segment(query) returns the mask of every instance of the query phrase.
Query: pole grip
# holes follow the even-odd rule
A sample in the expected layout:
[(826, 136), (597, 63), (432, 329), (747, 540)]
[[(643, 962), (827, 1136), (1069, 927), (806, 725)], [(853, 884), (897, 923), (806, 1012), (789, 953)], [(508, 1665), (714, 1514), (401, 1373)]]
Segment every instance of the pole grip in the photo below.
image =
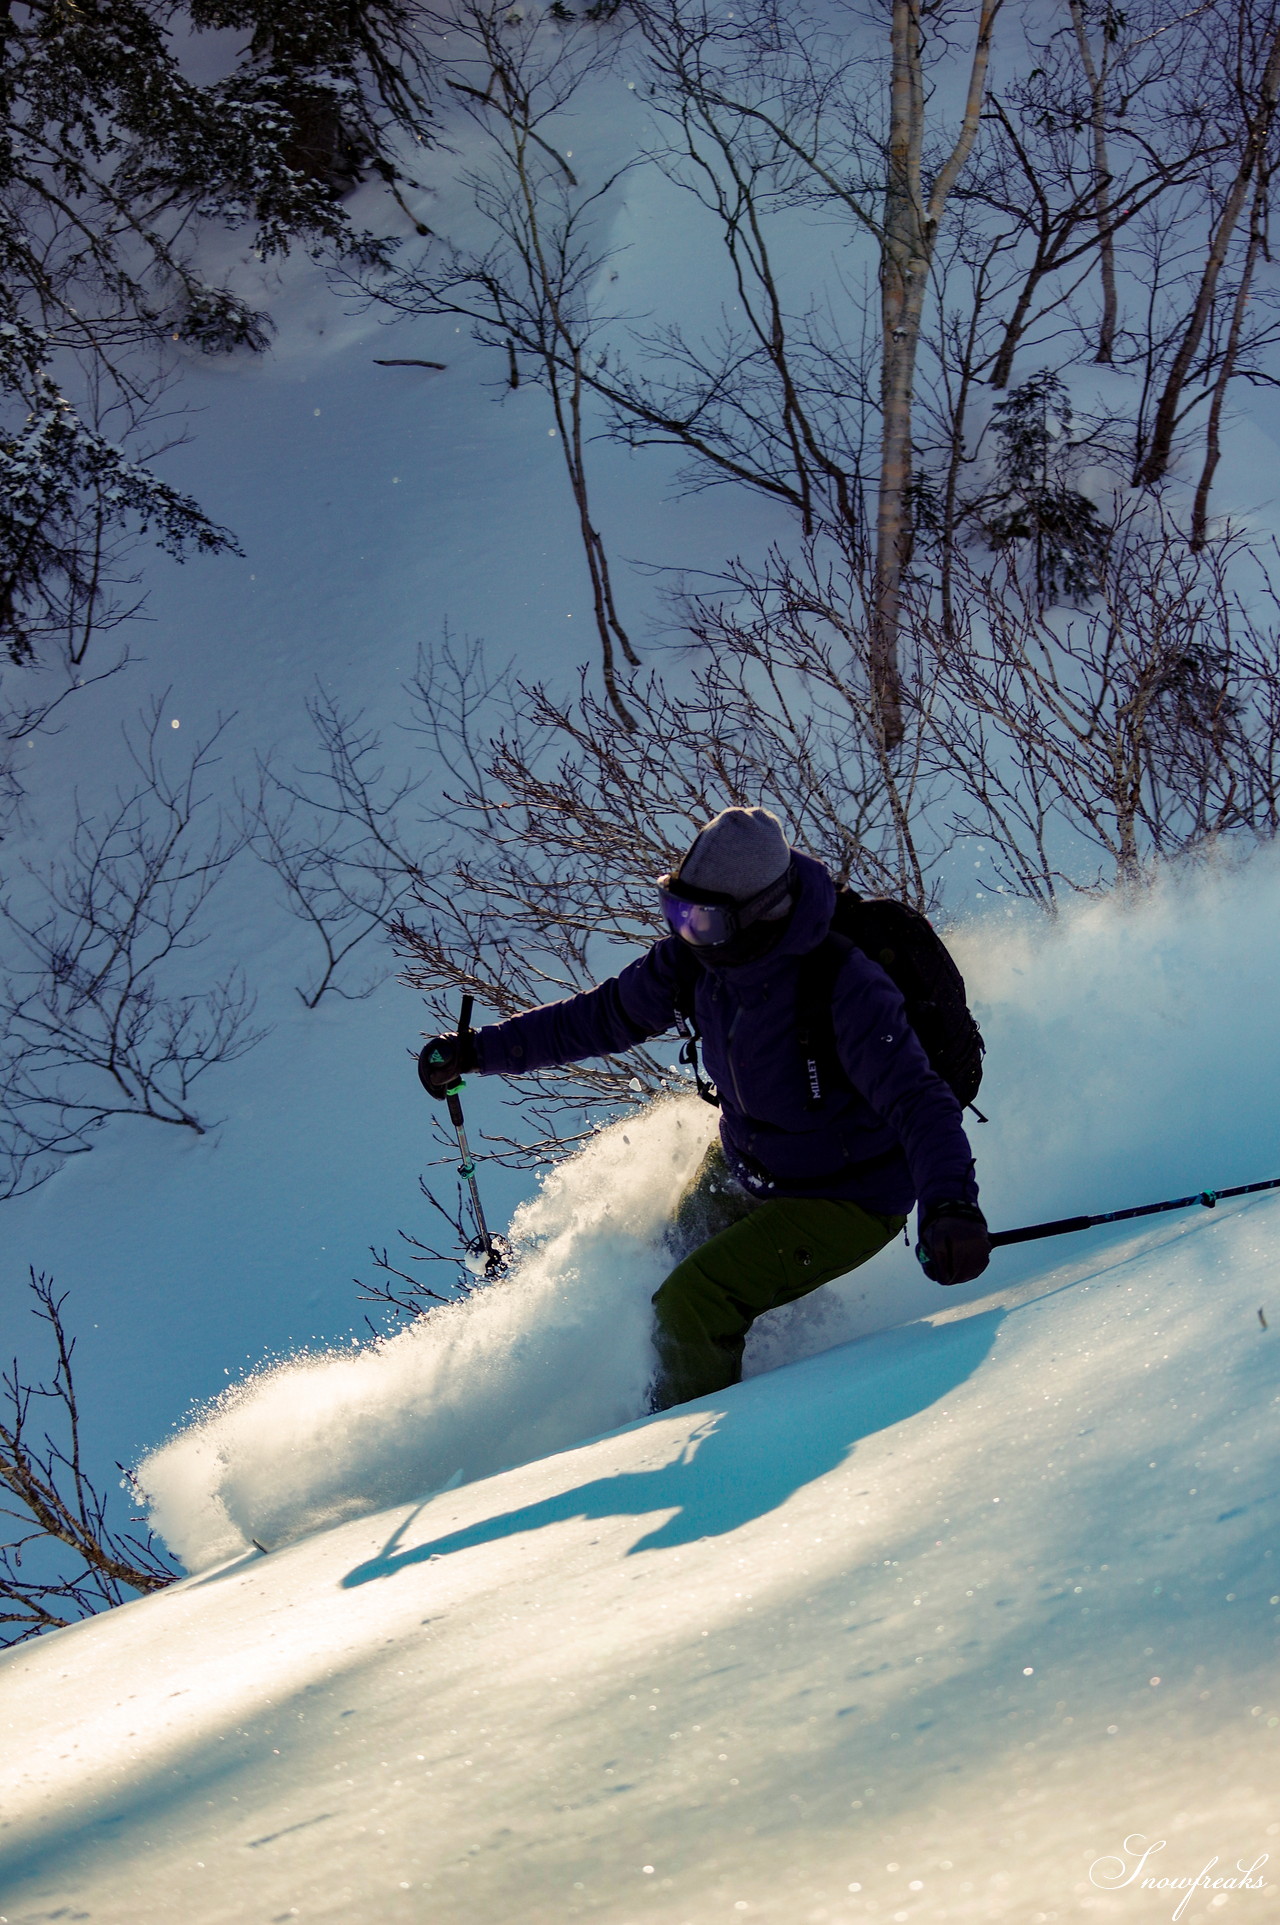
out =
[(447, 1103), (450, 1119), (456, 1129), (463, 1125), (463, 1113), (460, 1099), (455, 1091), (447, 1094)]
[(473, 996), (468, 993), (463, 996), (459, 1018), (457, 1033), (460, 1039), (469, 1033), (471, 1025), (471, 1017), (474, 1001)]

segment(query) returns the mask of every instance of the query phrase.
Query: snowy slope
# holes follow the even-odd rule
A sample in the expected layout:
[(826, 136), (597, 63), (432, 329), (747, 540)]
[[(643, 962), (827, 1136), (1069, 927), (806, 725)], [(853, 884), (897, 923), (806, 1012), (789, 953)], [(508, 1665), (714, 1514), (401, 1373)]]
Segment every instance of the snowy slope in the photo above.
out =
[(1267, 1890), (1196, 1891), (1179, 1917), (1277, 1918), (1277, 1722), (1276, 1333), (1262, 1329), (1257, 1306), (1273, 1301), (1279, 1205), (1266, 1200), (1112, 1241), (998, 1297), (842, 1347), (567, 1452), (231, 1564), (12, 1654), (0, 1668), (0, 1891), (7, 1925), (68, 1916), (104, 1921), (215, 1920), (663, 1921), (1168, 1919), (1179, 1894), (1123, 1884), (1143, 1844), (1160, 1845), (1143, 1876), (1248, 1876)]
[[(671, 1264), (662, 1237), (674, 1201), (714, 1127), (712, 1112), (687, 1096), (639, 1108), (548, 1179), (510, 1224), (518, 1259), (510, 1280), (379, 1345), (319, 1347), (247, 1374), (143, 1462), (140, 1475), (153, 1500), (153, 1521), (189, 1569), (200, 1570), (257, 1542), (273, 1548), (320, 1527), (569, 1447), (641, 1414), (651, 1366), (648, 1301)], [(990, 1045), (982, 1098), (991, 1120), (971, 1127), (986, 1210), (999, 1227), (1268, 1178), (1280, 1172), (1280, 1120), (1275, 1101), (1280, 1039), (1273, 1003), (1274, 956), (1280, 946), (1280, 863), (1268, 854), (1238, 871), (1171, 876), (1137, 907), (1114, 900), (1080, 905), (1054, 927), (1035, 921), (975, 925), (958, 945)], [(759, 1322), (747, 1348), (747, 1375), (937, 1311), (940, 1297), (900, 1242), (852, 1277)], [(1001, 1252), (987, 1276), (959, 1295), (970, 1302), (1045, 1267), (1044, 1245)]]
[[(351, 1354), (352, 1271), (414, 1211), (427, 1114), (405, 1054), (422, 1023), (416, 998), (388, 984), (369, 1003), (301, 1012), (295, 935), (248, 876), (228, 889), (217, 934), (252, 965), (276, 1033), (211, 1092), (210, 1138), (125, 1125), (4, 1218), (3, 1348), (25, 1345), (22, 1277), (32, 1261), (72, 1288), (91, 1455), (109, 1475), (201, 1405), (147, 1466), (159, 1521), (199, 1574), (176, 1588), (0, 1660), (0, 1925), (47, 1919), (238, 1921), (733, 1921), (1166, 1919), (1184, 1894), (1138, 1889), (1125, 1839), (1166, 1840), (1147, 1876), (1225, 1876), (1280, 1848), (1275, 1683), (1276, 1203), (1005, 1255), (976, 1289), (942, 1300), (899, 1247), (854, 1280), (763, 1324), (751, 1343), (751, 1381), (723, 1398), (636, 1423), (648, 1362), (643, 1303), (662, 1273), (661, 1218), (709, 1118), (692, 1104), (635, 1117), (544, 1191), (486, 1167), (486, 1196), (502, 1221), (520, 1201), (530, 1246), (513, 1285), (383, 1347)], [(270, 362), (189, 371), (202, 419), (166, 469), (243, 537), (246, 561), (162, 569), (138, 669), (33, 752), (33, 785), (50, 824), (75, 779), (109, 791), (117, 721), (164, 686), (187, 738), (235, 707), (228, 774), (276, 740), (301, 753), (309, 678), (394, 729), (403, 674), (446, 621), (552, 673), (591, 655), (588, 588), (544, 401), (527, 387), (496, 405), (481, 383), (503, 373), (443, 322), (380, 331), (298, 272), (275, 307), (283, 330)], [(1280, 1174), (1279, 865), (1172, 880), (1136, 913), (1085, 904), (1052, 931), (994, 917), (957, 942), (991, 1045), (987, 1128), (975, 1130), (985, 1204), (998, 1224)], [(663, 496), (668, 474), (600, 445), (595, 504), (615, 557), (624, 615), (652, 658), (653, 585), (637, 562), (702, 567), (776, 539), (784, 524), (759, 502)], [(634, 175), (617, 201), (622, 301), (644, 313), (673, 273), (719, 301), (700, 237), (651, 173)], [(1232, 433), (1221, 496), (1252, 508), (1272, 486), (1276, 432), (1265, 391)], [(1182, 1918), (1280, 1919), (1271, 1889), (1192, 1895)], [(202, 1400), (263, 1356), (282, 1358), (210, 1410)], [(375, 367), (387, 353), (445, 358), (444, 373)], [(468, 1117), (493, 1123), (496, 1093), (473, 1085)]]
[[(1276, 1198), (1004, 1253), (969, 1291), (940, 1296), (899, 1246), (847, 1281), (760, 1323), (736, 1391), (636, 1423), (647, 1372), (646, 1301), (663, 1268), (661, 1224), (712, 1123), (685, 1097), (643, 1108), (603, 1133), (517, 1215), (522, 1255), (513, 1279), (381, 1345), (313, 1351), (252, 1375), (174, 1435), (144, 1467), (158, 1525), (196, 1574), (174, 1590), (15, 1652), (0, 1667), (0, 1919), (204, 1920), (655, 1921), (1167, 1918), (1186, 1894), (1125, 1883), (1145, 1845), (1158, 1846), (1140, 1877), (1242, 1877), (1280, 1838), (1277, 1758)], [(975, 928), (965, 954), (993, 1047), (980, 1149), (985, 1193), (999, 1223), (1264, 1176), (1277, 1166), (1274, 977), (1280, 870), (1269, 856), (1238, 871), (1173, 878), (1139, 906), (1085, 904), (1056, 927)], [(1181, 1918), (1280, 1916), (1274, 1886), (1190, 1896)]]

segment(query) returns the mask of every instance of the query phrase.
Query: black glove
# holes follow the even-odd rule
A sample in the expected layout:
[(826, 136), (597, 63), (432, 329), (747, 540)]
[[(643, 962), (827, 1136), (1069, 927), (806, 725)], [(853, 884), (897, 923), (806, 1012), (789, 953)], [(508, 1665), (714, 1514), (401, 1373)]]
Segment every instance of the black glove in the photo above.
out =
[(921, 1217), (918, 1228), (917, 1256), (927, 1277), (941, 1285), (950, 1286), (971, 1281), (984, 1272), (989, 1263), (990, 1247), (988, 1228), (982, 1211), (975, 1205), (960, 1201), (943, 1201), (930, 1206)]
[(473, 1038), (469, 1031), (462, 1037), (455, 1034), (441, 1035), (430, 1039), (419, 1053), (418, 1074), (423, 1087), (435, 1098), (443, 1101), (451, 1090), (457, 1086), (464, 1074), (478, 1066), (478, 1057)]

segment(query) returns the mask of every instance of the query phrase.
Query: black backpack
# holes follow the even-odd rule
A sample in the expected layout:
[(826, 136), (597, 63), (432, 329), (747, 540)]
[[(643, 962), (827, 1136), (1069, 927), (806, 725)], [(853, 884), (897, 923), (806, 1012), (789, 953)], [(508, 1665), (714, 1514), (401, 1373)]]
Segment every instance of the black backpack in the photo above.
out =
[[(847, 1081), (837, 1054), (832, 1003), (836, 979), (850, 947), (856, 947), (884, 969), (902, 994), (908, 1019), (936, 1073), (950, 1086), (962, 1107), (972, 1107), (981, 1083), (984, 1041), (967, 1003), (964, 981), (951, 955), (924, 915), (892, 898), (865, 898), (847, 887), (839, 887), (829, 935), (802, 959), (797, 987), (800, 1041), (813, 1107), (833, 1081)], [(701, 965), (693, 951), (681, 944), (677, 1005), (686, 1041), (680, 1058), (692, 1067), (703, 1100), (719, 1102), (698, 1065), (694, 996)]]

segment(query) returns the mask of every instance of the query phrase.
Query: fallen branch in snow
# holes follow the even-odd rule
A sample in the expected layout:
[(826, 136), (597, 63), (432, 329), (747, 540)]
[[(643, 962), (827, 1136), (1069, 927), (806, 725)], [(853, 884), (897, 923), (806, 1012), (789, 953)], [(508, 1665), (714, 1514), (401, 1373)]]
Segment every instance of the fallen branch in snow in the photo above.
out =
[[(27, 1383), (16, 1358), (2, 1379), (4, 1414), (0, 1421), (0, 1500), (0, 1516), (7, 1520), (6, 1540), (0, 1544), (0, 1645), (11, 1645), (49, 1629), (62, 1627), (140, 1594), (166, 1587), (180, 1574), (154, 1546), (153, 1535), (117, 1531), (107, 1520), (108, 1499), (93, 1483), (84, 1468), (78, 1406), (72, 1372), (73, 1338), (68, 1337), (62, 1315), (67, 1293), (56, 1295), (50, 1278), (30, 1270), (30, 1287), (37, 1301), (32, 1311), (51, 1331), (56, 1361), (48, 1382)], [(34, 1409), (47, 1409), (53, 1405), (52, 1426), (35, 1439), (31, 1421)]]

